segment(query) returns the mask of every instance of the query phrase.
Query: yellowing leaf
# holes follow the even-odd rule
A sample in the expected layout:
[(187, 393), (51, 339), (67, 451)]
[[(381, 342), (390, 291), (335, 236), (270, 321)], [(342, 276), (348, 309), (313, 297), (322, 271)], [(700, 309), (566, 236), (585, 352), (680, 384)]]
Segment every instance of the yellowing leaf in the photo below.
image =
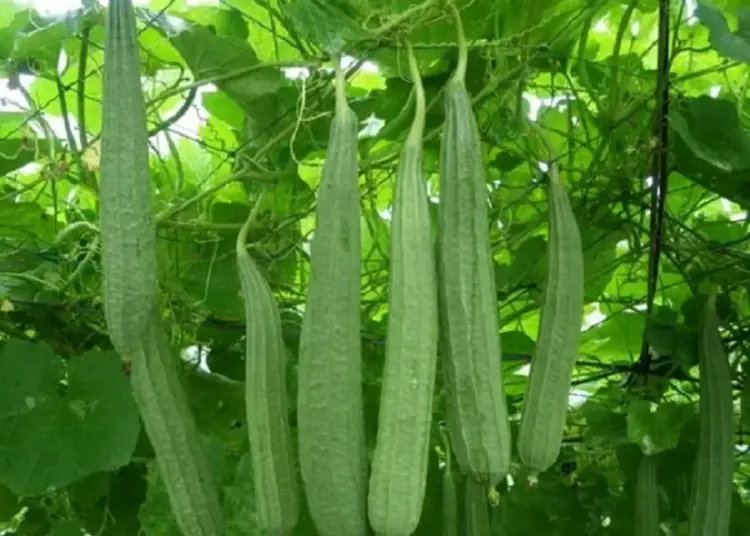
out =
[(98, 141), (88, 147), (84, 152), (82, 158), (84, 163), (89, 171), (95, 171), (99, 169), (100, 165), (100, 142)]

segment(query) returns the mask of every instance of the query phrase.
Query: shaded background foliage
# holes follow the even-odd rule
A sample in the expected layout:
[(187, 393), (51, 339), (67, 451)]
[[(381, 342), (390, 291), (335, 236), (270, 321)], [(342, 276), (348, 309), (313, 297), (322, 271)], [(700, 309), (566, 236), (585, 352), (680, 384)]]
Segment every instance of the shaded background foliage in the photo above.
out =
[[(731, 534), (745, 534), (750, 526), (748, 332), (750, 157), (748, 81), (750, 7), (739, 0), (700, 4), (644, 0), (623, 3), (604, 0), (478, 0), (460, 3), (471, 48), (468, 80), (484, 145), (506, 382), (514, 434), (537, 329), (546, 264), (547, 210), (544, 175), (548, 159), (528, 133), (533, 120), (550, 138), (580, 224), (585, 251), (586, 321), (574, 382), (565, 444), (558, 464), (531, 486), (518, 465), (493, 502), (493, 531), (511, 535), (631, 534), (636, 469), (642, 448), (659, 453), (660, 504), (665, 534), (684, 534), (697, 431), (696, 315), (693, 292), (708, 280), (720, 285), (719, 311), (737, 393), (736, 491)], [(435, 4), (412, 4), (407, 0), (224, 0), (212, 3), (154, 0), (138, 4), (144, 94), (148, 104), (164, 307), (170, 311), (173, 344), (185, 358), (183, 379), (223, 489), (232, 534), (254, 534), (243, 403), (242, 307), (234, 261), (234, 238), (249, 209), (248, 196), (267, 190), (260, 220), (251, 235), (257, 257), (282, 305), (285, 341), (289, 350), (292, 406), (300, 319), (305, 296), (315, 199), (333, 105), (330, 53), (347, 53), (350, 103), (361, 121), (363, 342), (368, 440), (374, 441), (387, 314), (388, 224), (396, 159), (411, 117), (410, 86), (398, 37), (408, 35), (418, 53), (429, 102), (424, 166), (436, 216), (439, 136), (442, 120), (441, 89), (455, 62), (455, 33), (445, 12)], [(0, 457), (26, 451), (29, 470), (21, 474), (17, 463), (0, 464), (0, 517), (22, 535), (121, 534), (175, 535), (161, 482), (153, 471), (151, 446), (136, 425), (133, 405), (111, 405), (123, 377), (104, 330), (96, 225), (103, 33), (101, 7), (91, 0), (62, 15), (45, 14), (8, 0), (0, 0), (0, 55), (7, 87), (0, 114), (0, 263)], [(436, 534), (440, 525), (442, 443), (436, 426), (425, 509), (418, 534)], [(14, 395), (32, 392), (48, 401), (34, 413), (13, 415)], [(94, 420), (98, 436), (75, 444), (81, 412)], [(105, 400), (104, 409), (87, 415), (85, 402)], [(45, 442), (41, 430), (60, 435), (60, 444)], [(443, 417), (439, 381), (435, 423)], [(303, 518), (299, 534), (315, 534)], [(82, 358), (105, 363), (81, 368)], [(117, 449), (105, 440), (120, 435)], [(64, 377), (69, 390), (54, 388)]]

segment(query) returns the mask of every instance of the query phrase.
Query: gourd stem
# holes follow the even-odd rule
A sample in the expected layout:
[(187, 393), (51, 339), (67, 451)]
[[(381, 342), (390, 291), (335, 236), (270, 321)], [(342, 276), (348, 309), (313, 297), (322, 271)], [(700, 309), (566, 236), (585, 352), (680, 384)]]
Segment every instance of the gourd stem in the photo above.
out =
[(458, 58), (456, 68), (453, 74), (452, 79), (455, 81), (465, 82), (468, 59), (468, 47), (459, 10), (457, 8), (452, 2), (448, 2), (448, 6), (452, 13), (454, 19), (454, 23), (456, 27), (457, 38)]
[(250, 228), (255, 221), (259, 212), (263, 200), (265, 196), (265, 192), (262, 192), (258, 197), (246, 220), (243, 224), (238, 234), (236, 242), (236, 250), (238, 254), (246, 250), (246, 236)]
[(412, 145), (421, 145), (424, 131), (426, 115), (426, 107), (425, 94), (421, 76), (415, 54), (410, 42), (406, 41), (405, 46), (407, 51), (410, 74), (412, 80), (414, 92), (413, 93), (415, 100), (415, 115), (409, 133), (407, 140), (407, 144)]
[(341, 64), (341, 57), (337, 55), (334, 59), (335, 85), (335, 91), (336, 111), (339, 113), (348, 108), (348, 103), (346, 93), (346, 83), (344, 70)]

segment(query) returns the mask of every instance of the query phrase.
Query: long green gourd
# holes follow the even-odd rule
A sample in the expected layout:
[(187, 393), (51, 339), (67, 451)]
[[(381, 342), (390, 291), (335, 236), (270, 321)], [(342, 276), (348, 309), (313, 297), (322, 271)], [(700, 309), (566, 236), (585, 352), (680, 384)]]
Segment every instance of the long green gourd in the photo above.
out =
[(176, 368), (159, 314), (153, 308), (147, 331), (139, 345), (139, 349), (130, 355), (132, 359), (131, 382), (135, 399), (139, 407), (145, 429), (155, 453), (156, 463), (168, 494), (171, 507), (178, 527), (185, 536), (224, 536), (224, 522), (215, 480), (209, 469), (202, 443)]
[(360, 212), (358, 182), (357, 141), (358, 121), (347, 102), (344, 73), (338, 60), (336, 66), (336, 104), (318, 198), (314, 236), (311, 245), (311, 269), (306, 308), (301, 328), (298, 373), (298, 426), (300, 469), (311, 516), (320, 536), (364, 536), (367, 526), (367, 463), (365, 446), (361, 375), (362, 364), (360, 330), (361, 255)]
[(689, 536), (729, 536), (733, 486), (734, 460), (733, 400), (730, 367), (719, 333), (719, 323), (715, 308), (715, 295), (713, 291), (706, 299), (702, 309), (699, 351), (700, 395), (699, 409), (700, 413), (700, 435), (694, 475), (689, 522)]
[(225, 536), (219, 497), (206, 461), (196, 426), (178, 377), (158, 311), (158, 284), (155, 229), (152, 208), (145, 110), (141, 90), (139, 60), (133, 6), (129, 0), (111, 0), (107, 11), (104, 70), (101, 197), (100, 216), (105, 316), (108, 332), (116, 351), (132, 365), (131, 384), (147, 433), (156, 455), (156, 462), (165, 485), (177, 524), (184, 536)]
[(439, 422), (439, 431), (445, 451), (445, 462), (442, 474), (442, 536), (458, 536), (458, 509), (455, 477), (453, 467), (453, 458), (449, 435), (444, 421)]
[(487, 488), (470, 477), (466, 480), (465, 495), (465, 504), (466, 532), (467, 536), (490, 536), (490, 525), (487, 495)]
[(634, 520), (635, 529), (634, 536), (661, 536), (661, 531), (659, 524), (658, 484), (657, 479), (657, 459), (653, 456), (646, 455), (644, 454), (639, 465), (636, 485), (635, 500), (636, 506)]
[(368, 499), (370, 525), (377, 535), (408, 536), (415, 531), (420, 520), (426, 487), (433, 399), (437, 362), (437, 287), (428, 198), (424, 179), (422, 140), (425, 122), (425, 97), (415, 56), (407, 42), (408, 59), (415, 90), (415, 115), (398, 166), (395, 183), (395, 195), (391, 225), (391, 249), (388, 327), (376, 445), (372, 462)]
[(449, 464), (444, 470), (442, 476), (442, 501), (443, 509), (442, 513), (443, 525), (443, 536), (458, 536), (458, 510), (455, 478)]
[(109, 336), (116, 350), (124, 355), (136, 349), (151, 320), (149, 308), (156, 304), (158, 293), (158, 278), (155, 227), (153, 213), (145, 107), (141, 89), (139, 56), (133, 7), (130, 0), (112, 0), (107, 11), (103, 84), (103, 107), (101, 147), (100, 222), (102, 242), (101, 260), (103, 273), (104, 312)]
[(282, 336), (280, 312), (276, 300), (268, 283), (247, 251), (246, 236), (258, 210), (253, 210), (240, 231), (236, 243), (236, 260), (245, 308), (246, 338), (245, 367), (245, 396), (248, 433), (253, 470), (254, 494), (259, 527), (267, 536), (287, 536), (292, 534), (299, 517), (299, 494), (288, 414), (289, 410), (286, 388), (286, 352)]
[(460, 469), (477, 480), (493, 486), (508, 473), (511, 456), (511, 443), (506, 401), (501, 373), (501, 355), (493, 260), (491, 253), (487, 207), (488, 197), (478, 129), (465, 83), (467, 64), (467, 45), (458, 11), (451, 5), (456, 23), (458, 38), (458, 64), (445, 89), (445, 122), (441, 147), (440, 170), (440, 195), (437, 259), (442, 357), (448, 424), (451, 441)]
[(534, 473), (541, 473), (548, 469), (558, 457), (562, 442), (567, 412), (570, 386), (576, 360), (582, 322), (584, 285), (583, 256), (579, 229), (567, 195), (559, 178), (557, 168), (553, 163), (549, 173), (549, 214), (548, 271), (536, 348), (531, 365), (518, 436), (517, 449), (522, 462)]

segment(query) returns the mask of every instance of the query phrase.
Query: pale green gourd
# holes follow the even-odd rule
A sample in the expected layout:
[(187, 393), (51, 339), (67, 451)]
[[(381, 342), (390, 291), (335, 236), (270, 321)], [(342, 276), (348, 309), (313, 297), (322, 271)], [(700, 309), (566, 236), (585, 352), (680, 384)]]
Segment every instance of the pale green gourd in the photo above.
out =
[(158, 276), (156, 246), (156, 231), (153, 214), (145, 107), (141, 88), (139, 55), (133, 7), (130, 0), (111, 0), (106, 16), (105, 53), (103, 84), (100, 201), (101, 259), (103, 278), (104, 312), (109, 336), (116, 350), (125, 355), (136, 349), (151, 320), (150, 309), (155, 306), (158, 295)]
[(301, 329), (298, 374), (298, 426), (300, 469), (311, 516), (320, 536), (364, 536), (367, 529), (367, 463), (365, 447), (361, 375), (362, 364), (360, 330), (361, 242), (357, 150), (358, 120), (347, 103), (344, 73), (338, 60), (336, 66), (336, 105), (318, 197), (314, 235), (311, 245), (311, 268), (306, 307)]
[(177, 524), (184, 536), (224, 536), (224, 521), (215, 480), (210, 471), (200, 437), (176, 368), (161, 320), (155, 308), (152, 313), (146, 334), (141, 339), (138, 350), (130, 354), (132, 366), (131, 380), (134, 396), (140, 411), (144, 426), (155, 453), (156, 463), (168, 494), (171, 507)]
[(100, 196), (100, 217), (105, 320), (110, 338), (121, 359), (132, 365), (131, 383), (146, 431), (156, 455), (156, 463), (165, 486), (177, 525), (185, 536), (225, 536), (219, 497), (205, 458), (197, 428), (179, 379), (158, 310), (158, 281), (155, 226), (152, 211), (151, 190), (145, 110), (141, 90), (139, 59), (133, 6), (129, 0), (111, 0), (106, 14), (103, 102), (103, 118)]
[(511, 442), (506, 402), (501, 373), (501, 355), (494, 268), (489, 237), (490, 225), (487, 212), (488, 196), (478, 129), (465, 83), (467, 59), (467, 47), (458, 11), (452, 6), (457, 27), (459, 56), (456, 69), (445, 88), (445, 119), (440, 156), (440, 200), (438, 224), (438, 251), (437, 260), (442, 357), (448, 425), (453, 449), (461, 470), (478, 480), (493, 486), (508, 473), (511, 457)]
[(659, 526), (659, 515), (657, 471), (657, 458), (644, 454), (639, 465), (635, 495), (636, 508), (634, 518), (635, 529), (634, 536), (661, 536), (661, 530)]
[(701, 326), (699, 340), (700, 402), (700, 436), (695, 466), (689, 520), (689, 536), (728, 536), (731, 516), (734, 468), (734, 451), (735, 447), (733, 417), (734, 412), (730, 366), (719, 333), (719, 322), (716, 312), (715, 294), (711, 293), (704, 302), (700, 316)]
[(487, 488), (470, 477), (466, 480), (465, 493), (465, 504), (466, 532), (467, 536), (490, 536), (490, 524), (487, 494)]
[(442, 513), (443, 525), (443, 536), (458, 536), (458, 510), (455, 477), (449, 467), (443, 471), (442, 478), (442, 501), (443, 509)]
[(268, 283), (247, 251), (246, 235), (255, 217), (256, 211), (252, 211), (238, 235), (236, 245), (236, 262), (244, 301), (246, 333), (245, 372), (245, 396), (248, 434), (253, 471), (255, 505), (258, 519), (258, 527), (268, 536), (287, 536), (292, 534), (299, 517), (299, 493), (288, 413), (289, 409), (286, 388), (286, 352), (282, 336), (279, 307)]
[(562, 442), (567, 413), (569, 392), (577, 355), (582, 322), (584, 285), (583, 254), (579, 229), (567, 195), (557, 173), (557, 168), (553, 163), (549, 173), (549, 228), (547, 281), (544, 290), (541, 320), (535, 353), (532, 358), (528, 383), (523, 405), (517, 448), (521, 461), (534, 473), (541, 473), (548, 469), (558, 457)]
[(377, 535), (409, 536), (416, 530), (422, 511), (427, 477), (433, 395), (437, 362), (437, 287), (428, 198), (423, 174), (422, 143), (425, 119), (425, 97), (415, 56), (407, 44), (409, 63), (415, 90), (415, 116), (397, 169), (391, 231), (391, 249), (388, 327), (376, 446), (373, 456), (368, 496), (370, 525)]

